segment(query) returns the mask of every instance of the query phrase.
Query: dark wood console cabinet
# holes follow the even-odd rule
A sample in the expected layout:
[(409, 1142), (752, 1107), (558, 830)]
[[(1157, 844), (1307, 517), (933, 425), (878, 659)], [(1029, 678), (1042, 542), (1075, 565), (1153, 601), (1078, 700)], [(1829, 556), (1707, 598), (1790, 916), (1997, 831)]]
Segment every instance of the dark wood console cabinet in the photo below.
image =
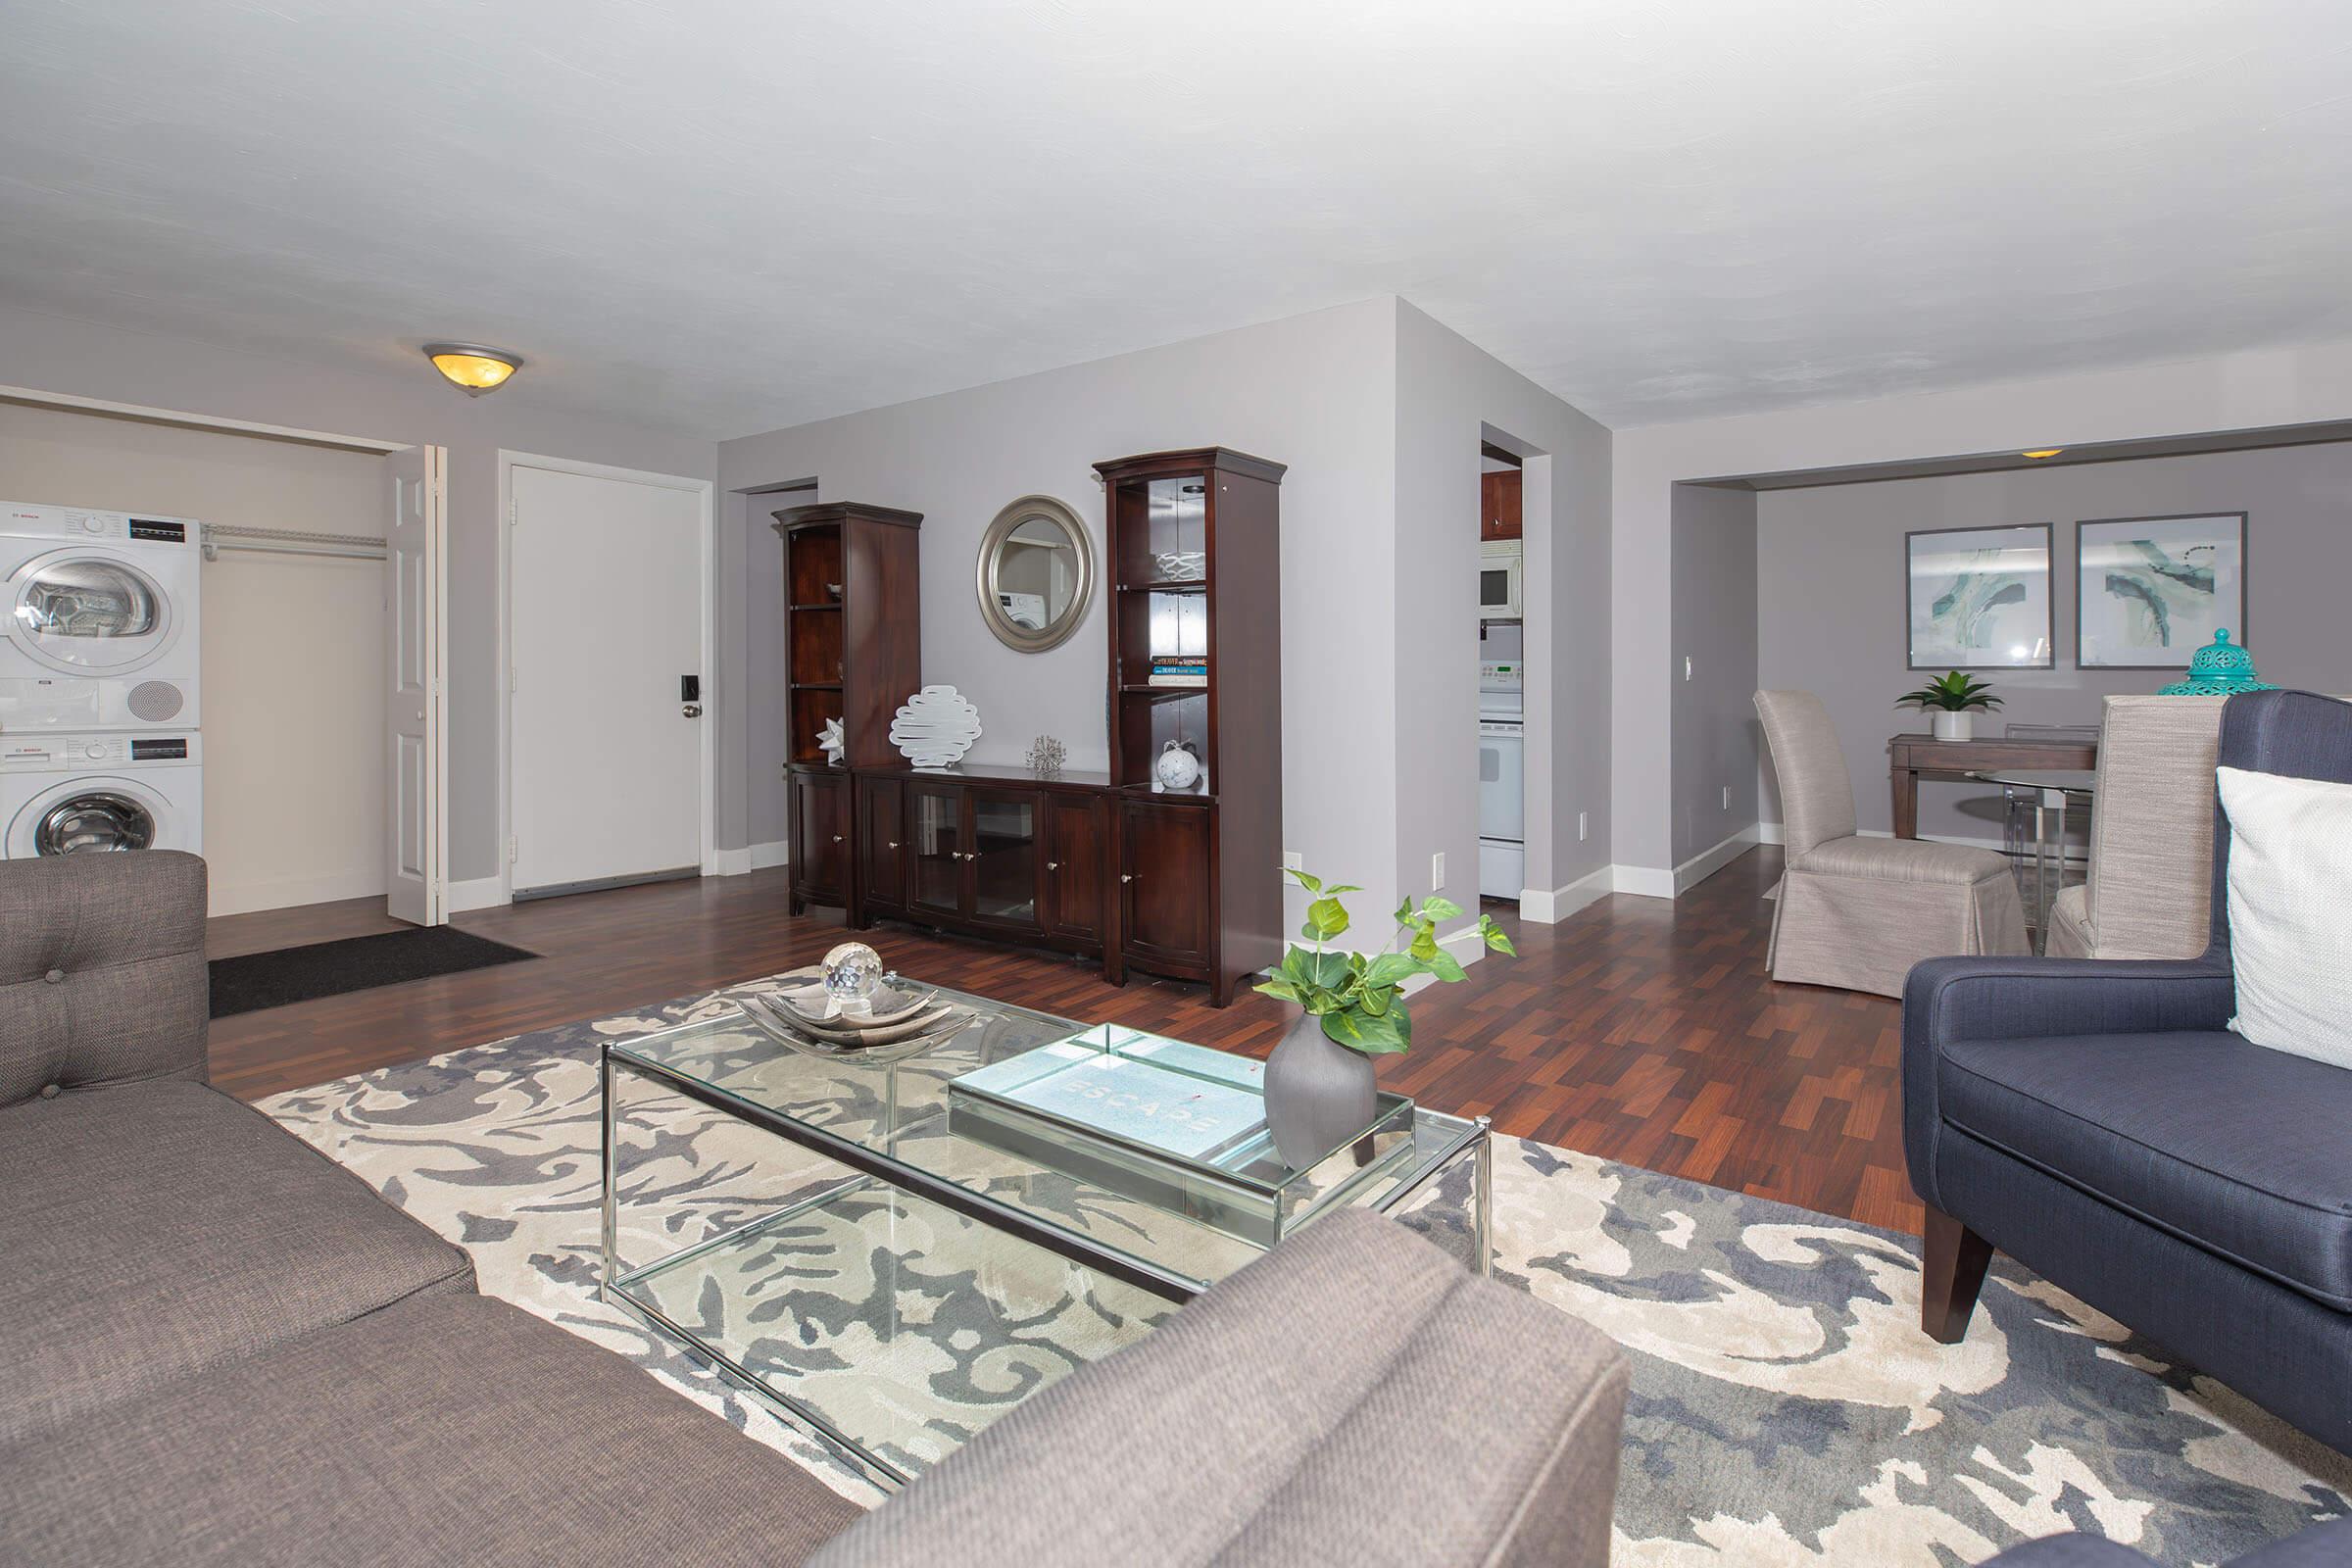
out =
[[(1279, 960), (1283, 947), (1278, 493), (1285, 466), (1220, 447), (1151, 454), (1096, 465), (1104, 486), (1103, 574), (1107, 612), (1107, 773), (1038, 776), (1023, 768), (974, 764), (917, 771), (888, 751), (889, 711), (921, 682), (912, 606), (917, 514), (858, 506), (800, 507), (776, 514), (787, 547), (788, 625), (792, 635), (791, 906), (842, 906), (854, 929), (882, 918), (1102, 958), (1105, 978), (1122, 984), (1130, 968), (1206, 983), (1219, 1007), (1250, 974)], [(813, 727), (832, 715), (844, 718), (850, 749), (843, 767), (818, 760)], [(1163, 787), (1157, 766), (1171, 747), (1191, 753), (1200, 776), (1180, 790)]]
[(968, 765), (950, 771), (795, 763), (789, 769), (794, 815), (792, 904), (796, 914), (810, 903), (843, 906), (854, 929), (885, 919), (1097, 956), (1105, 951), (1111, 908), (1110, 792), (1106, 774), (1066, 774), (1043, 779), (1023, 769)]

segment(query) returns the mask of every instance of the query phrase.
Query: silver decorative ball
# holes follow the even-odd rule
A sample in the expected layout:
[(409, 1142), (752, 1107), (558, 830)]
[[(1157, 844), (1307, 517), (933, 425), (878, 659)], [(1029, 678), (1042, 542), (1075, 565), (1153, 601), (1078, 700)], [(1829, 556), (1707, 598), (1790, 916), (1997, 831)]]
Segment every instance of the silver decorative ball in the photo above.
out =
[(850, 942), (837, 946), (827, 954), (822, 961), (823, 987), (830, 998), (845, 1004), (865, 1000), (873, 993), (884, 973), (883, 961), (873, 949), (861, 943)]

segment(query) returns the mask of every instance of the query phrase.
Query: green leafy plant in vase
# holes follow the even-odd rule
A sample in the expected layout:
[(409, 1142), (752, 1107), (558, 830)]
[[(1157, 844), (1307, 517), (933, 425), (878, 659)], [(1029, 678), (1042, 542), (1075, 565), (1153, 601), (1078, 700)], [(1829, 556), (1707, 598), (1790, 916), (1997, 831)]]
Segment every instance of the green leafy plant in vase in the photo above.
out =
[[(1370, 955), (1330, 946), (1349, 929), (1349, 916), (1340, 895), (1362, 890), (1354, 885), (1331, 884), (1301, 870), (1285, 869), (1312, 898), (1300, 934), (1311, 947), (1293, 943), (1270, 977), (1253, 989), (1298, 1004), (1303, 1010), (1267, 1061), (1264, 1083), (1268, 1125), (1278, 1152), (1291, 1169), (1308, 1169), (1370, 1126), (1378, 1109), (1372, 1056), (1408, 1051), (1412, 1040), (1406, 982), (1425, 975), (1447, 983), (1467, 978), (1462, 965), (1438, 943), (1437, 926), (1465, 912), (1459, 905), (1438, 896), (1401, 902), (1393, 915), (1398, 930), (1387, 948)], [(1516, 956), (1510, 938), (1482, 912), (1475, 931), (1486, 948)]]
[(1980, 681), (1962, 671), (1953, 670), (1897, 699), (1897, 706), (1915, 706), (1933, 714), (1934, 734), (1936, 741), (1957, 742), (1972, 740), (1974, 711), (2000, 708), (2003, 699), (1992, 695), (1989, 683)]

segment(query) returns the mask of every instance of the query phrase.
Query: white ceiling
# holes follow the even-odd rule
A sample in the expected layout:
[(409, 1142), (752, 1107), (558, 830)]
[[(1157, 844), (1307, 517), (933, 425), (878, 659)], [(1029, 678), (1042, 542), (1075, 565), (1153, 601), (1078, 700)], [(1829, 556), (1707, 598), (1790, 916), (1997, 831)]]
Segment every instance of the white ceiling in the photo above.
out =
[(1632, 424), (2352, 334), (2352, 7), (2339, 0), (1704, 0), (1453, 5), (1384, 0), (943, 0), (929, 5), (721, 0), (9, 0), (0, 59), (0, 300), (416, 375), (416, 344), (442, 335), (513, 346), (534, 361), (525, 397), (715, 437), (734, 436), (1393, 291), (1606, 422)]

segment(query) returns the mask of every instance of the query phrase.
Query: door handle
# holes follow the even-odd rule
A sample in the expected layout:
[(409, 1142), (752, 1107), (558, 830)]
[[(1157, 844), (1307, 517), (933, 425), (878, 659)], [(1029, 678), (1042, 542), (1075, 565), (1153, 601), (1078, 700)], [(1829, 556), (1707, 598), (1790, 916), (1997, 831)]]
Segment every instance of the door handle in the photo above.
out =
[(699, 718), (703, 711), (701, 705), (689, 703), (682, 706), (681, 711), (683, 716), (689, 719)]

